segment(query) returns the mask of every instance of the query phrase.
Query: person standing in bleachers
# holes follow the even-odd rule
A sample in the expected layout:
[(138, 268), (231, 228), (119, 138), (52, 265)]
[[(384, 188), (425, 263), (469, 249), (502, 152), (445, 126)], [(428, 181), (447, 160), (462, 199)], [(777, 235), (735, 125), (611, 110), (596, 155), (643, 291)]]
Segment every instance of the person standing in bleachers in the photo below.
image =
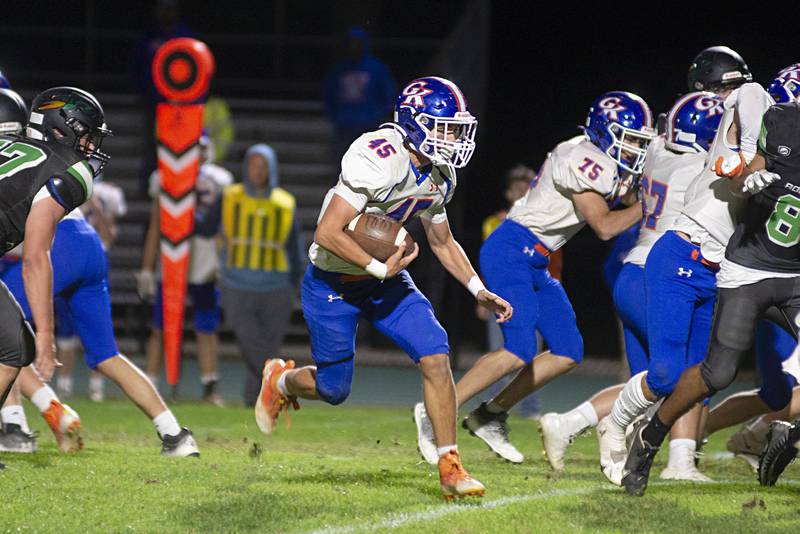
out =
[[(191, 240), (187, 291), (192, 304), (197, 345), (197, 356), (200, 369), (204, 401), (220, 406), (225, 404), (215, 389), (218, 381), (218, 329), (221, 317), (219, 293), (216, 282), (219, 267), (215, 240), (219, 223), (219, 204), (223, 189), (234, 181), (231, 173), (222, 167), (213, 163), (213, 149), (209, 138), (204, 132), (200, 139), (201, 149), (201, 163), (195, 188), (196, 196), (194, 234)], [(146, 238), (141, 271), (137, 273), (138, 291), (143, 300), (153, 302), (153, 318), (151, 335), (147, 345), (146, 374), (157, 385), (163, 359), (163, 313), (162, 286), (159, 281), (161, 269), (156, 269), (159, 250), (159, 208), (160, 172), (155, 170), (150, 177), (150, 195), (153, 199), (149, 227)]]
[(266, 144), (256, 144), (248, 149), (244, 158), (241, 183), (225, 187), (222, 199), (221, 252), (221, 278), (222, 300), (226, 321), (233, 329), (247, 369), (244, 396), (245, 405), (251, 407), (255, 404), (261, 385), (261, 373), (267, 359), (276, 358), (288, 328), (302, 274), (305, 266), (300, 233), (296, 215), (296, 201), (292, 194), (280, 187), (278, 161), (274, 150)]
[(367, 31), (360, 27), (351, 27), (346, 34), (347, 57), (338, 63), (328, 74), (325, 81), (324, 94), (326, 112), (335, 130), (334, 134), (336, 157), (341, 157), (354, 139), (366, 131), (373, 130), (381, 123), (389, 119), (397, 92), (396, 83), (388, 67), (372, 54)]

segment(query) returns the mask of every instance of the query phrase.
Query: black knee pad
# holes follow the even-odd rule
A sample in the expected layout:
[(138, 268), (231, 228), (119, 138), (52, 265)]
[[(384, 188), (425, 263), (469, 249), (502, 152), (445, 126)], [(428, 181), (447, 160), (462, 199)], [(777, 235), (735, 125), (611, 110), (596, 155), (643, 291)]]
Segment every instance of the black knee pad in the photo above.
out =
[(707, 387), (711, 390), (712, 394), (720, 390), (727, 388), (734, 380), (738, 373), (739, 365), (745, 353), (743, 350), (727, 347), (719, 343), (712, 342), (707, 358), (701, 364), (701, 375)]
[(5, 331), (5, 339), (0, 339), (0, 364), (18, 368), (24, 367), (29, 365), (34, 361), (36, 354), (36, 347), (34, 335), (28, 323), (21, 319), (16, 334)]

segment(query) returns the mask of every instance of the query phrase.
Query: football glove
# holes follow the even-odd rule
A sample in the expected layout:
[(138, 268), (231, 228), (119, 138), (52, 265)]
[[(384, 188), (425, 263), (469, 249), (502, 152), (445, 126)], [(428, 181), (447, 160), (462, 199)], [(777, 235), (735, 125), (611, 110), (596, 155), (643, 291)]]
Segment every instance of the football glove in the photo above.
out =
[(714, 167), (714, 171), (719, 177), (734, 178), (740, 176), (746, 164), (744, 156), (740, 151), (738, 153), (727, 158), (719, 156), (715, 162)]
[(754, 172), (745, 178), (742, 189), (743, 194), (744, 193), (756, 194), (763, 190), (773, 183), (781, 179), (780, 175), (766, 170), (760, 170)]

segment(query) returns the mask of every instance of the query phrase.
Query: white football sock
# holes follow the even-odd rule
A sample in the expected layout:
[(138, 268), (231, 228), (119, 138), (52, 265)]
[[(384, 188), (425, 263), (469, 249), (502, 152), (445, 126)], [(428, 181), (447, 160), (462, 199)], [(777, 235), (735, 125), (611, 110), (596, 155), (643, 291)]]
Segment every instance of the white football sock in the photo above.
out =
[(575, 435), (589, 427), (595, 427), (598, 422), (597, 414), (591, 402), (587, 401), (572, 410), (561, 415), (561, 419), (564, 424), (566, 429), (570, 435)]
[(95, 391), (102, 392), (104, 388), (103, 378), (99, 376), (90, 376), (89, 387), (90, 391), (94, 392)]
[(630, 379), (625, 385), (622, 391), (614, 403), (610, 416), (610, 420), (613, 424), (609, 427), (608, 431), (617, 435), (617, 438), (624, 439), (626, 429), (638, 416), (645, 413), (649, 407), (656, 403), (648, 400), (644, 395), (642, 387), (642, 381), (647, 372), (643, 371)]
[(174, 414), (168, 409), (152, 419), (157, 431), (160, 436), (174, 436), (180, 433), (181, 428)]
[(30, 433), (30, 430), (25, 413), (21, 405), (7, 405), (0, 410), (0, 419), (3, 424), (18, 424), (25, 433)]
[(52, 401), (57, 401), (58, 399), (55, 393), (48, 385), (44, 385), (33, 394), (30, 398), (31, 402), (35, 405), (40, 412), (43, 413), (49, 408)]
[(453, 450), (457, 451), (457, 445), (450, 445), (442, 447), (437, 447), (437, 454), (441, 457)]
[(284, 371), (279, 377), (277, 383), (277, 387), (280, 392), (284, 395), (289, 396), (290, 394), (287, 389), (286, 382), (288, 371)]
[(57, 379), (56, 383), (58, 389), (66, 395), (71, 395), (73, 391), (73, 381), (71, 376), (61, 376), (60, 373)]
[(219, 377), (217, 372), (214, 372), (210, 373), (206, 373), (201, 376), (201, 384), (203, 385), (207, 385), (208, 383), (218, 381)]
[(686, 465), (690, 462), (694, 463), (694, 455), (696, 448), (696, 441), (692, 439), (671, 439), (669, 446), (669, 452), (668, 467), (676, 468), (680, 468)]

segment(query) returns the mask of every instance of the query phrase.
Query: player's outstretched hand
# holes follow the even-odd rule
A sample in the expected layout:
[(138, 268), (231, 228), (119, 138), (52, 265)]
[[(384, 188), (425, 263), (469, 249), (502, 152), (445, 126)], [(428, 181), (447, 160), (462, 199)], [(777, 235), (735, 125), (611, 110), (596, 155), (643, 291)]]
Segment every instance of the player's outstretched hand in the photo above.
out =
[(401, 243), (394, 254), (387, 259), (385, 263), (387, 267), (386, 279), (393, 277), (408, 266), (417, 256), (419, 251), (419, 247), (417, 243), (414, 243), (414, 248), (409, 254), (405, 255), (406, 247), (406, 243)]
[(745, 178), (742, 189), (742, 193), (756, 194), (763, 190), (773, 183), (781, 179), (781, 175), (765, 170), (759, 170), (754, 172)]
[(56, 349), (54, 341), (54, 337), (52, 333), (37, 332), (35, 340), (36, 346), (36, 357), (34, 365), (38, 373), (43, 381), (49, 382), (53, 375), (56, 368), (62, 365), (56, 358)]
[(714, 172), (720, 177), (731, 178), (735, 178), (741, 175), (746, 165), (743, 153), (739, 152), (727, 158), (719, 156), (714, 164)]
[(478, 292), (476, 299), (481, 306), (494, 313), (497, 317), (496, 323), (504, 323), (511, 319), (513, 312), (512, 306), (506, 301), (497, 295), (485, 289)]

